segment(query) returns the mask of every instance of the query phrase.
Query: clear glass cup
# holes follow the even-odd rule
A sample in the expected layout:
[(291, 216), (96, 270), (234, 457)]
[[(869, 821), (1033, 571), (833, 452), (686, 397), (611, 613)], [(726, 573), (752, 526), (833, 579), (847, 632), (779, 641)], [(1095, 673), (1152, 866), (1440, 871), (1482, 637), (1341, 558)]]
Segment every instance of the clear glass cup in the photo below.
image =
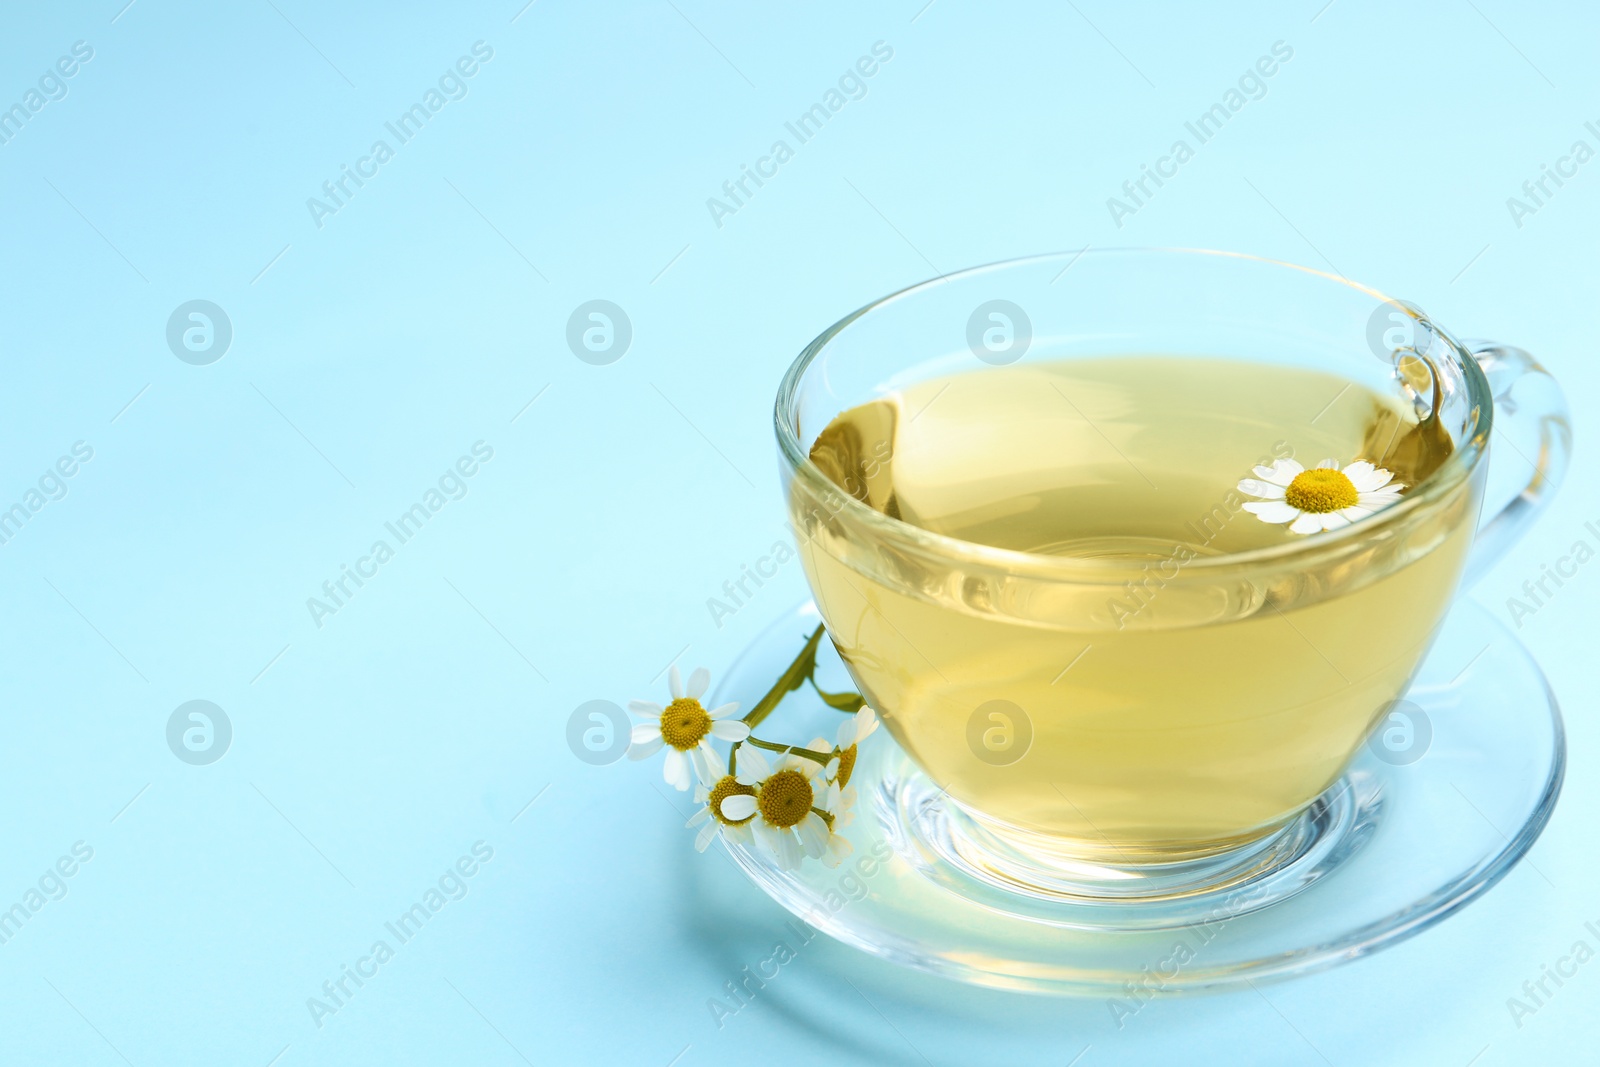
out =
[[(1341, 776), (1374, 727), (1404, 693), (1466, 572), (1497, 557), (1534, 516), (1562, 475), (1571, 443), (1560, 391), (1536, 363), (1517, 348), (1457, 341), (1416, 308), (1329, 274), (1256, 257), (1192, 250), (1099, 250), (1020, 259), (952, 274), (890, 295), (839, 321), (808, 346), (783, 379), (774, 411), (785, 491), (808, 582), (840, 658), (903, 750), (965, 817), (959, 847), (1013, 883), (1080, 894), (1087, 883), (1110, 896), (1171, 895), (1246, 876), (1273, 862), (1295, 821)], [(839, 413), (929, 378), (1026, 362), (1151, 355), (1305, 366), (1401, 399), (1451, 445), (1447, 461), (1394, 505), (1353, 526), (1261, 550), (1197, 555), (1160, 577), (1161, 612), (1111, 626), (1105, 602), (1150, 579), (1150, 559), (1020, 552), (958, 540), (902, 522), (863, 502), (847, 471), (844, 490), (809, 458), (814, 440)], [(1509, 500), (1480, 523), (1497, 402), (1538, 437)]]

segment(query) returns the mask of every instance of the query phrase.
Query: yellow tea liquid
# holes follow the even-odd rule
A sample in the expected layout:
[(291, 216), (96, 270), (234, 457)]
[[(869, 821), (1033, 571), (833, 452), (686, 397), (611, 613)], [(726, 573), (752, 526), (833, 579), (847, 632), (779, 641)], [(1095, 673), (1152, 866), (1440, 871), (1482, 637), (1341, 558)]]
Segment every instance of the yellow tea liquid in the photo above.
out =
[[(1447, 501), (1380, 537), (1355, 537), (1312, 558), (1208, 568), (1204, 559), (1307, 540), (1242, 509), (1237, 482), (1274, 458), (1375, 462), (1412, 488), (1448, 458), (1449, 437), (1407, 401), (1319, 371), (1222, 360), (1151, 356), (1012, 365), (929, 380), (842, 413), (817, 437), (810, 456), (832, 482), (823, 492), (796, 478), (790, 501), (806, 569), (830, 634), (868, 700), (919, 767), (966, 806), (1006, 828), (1045, 835), (1074, 853), (1107, 860), (1196, 855), (1231, 847), (1284, 823), (1335, 780), (1389, 702), (1402, 694), (1431, 638), (1463, 563), (1478, 505), (1477, 485), (1465, 482)], [(953, 546), (907, 547), (840, 507), (840, 493), (913, 527), (978, 545), (1058, 558), (1077, 569), (1069, 582)], [(1113, 576), (1080, 561), (1122, 561)]]

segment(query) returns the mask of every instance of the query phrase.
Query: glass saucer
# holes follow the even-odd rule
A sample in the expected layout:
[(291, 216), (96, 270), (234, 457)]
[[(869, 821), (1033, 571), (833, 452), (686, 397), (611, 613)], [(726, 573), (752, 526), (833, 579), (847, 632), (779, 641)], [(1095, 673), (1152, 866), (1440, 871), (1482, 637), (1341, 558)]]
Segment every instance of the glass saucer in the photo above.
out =
[[(1456, 603), (1412, 687), (1345, 774), (1290, 827), (1241, 859), (1234, 874), (1207, 872), (1209, 891), (1191, 892), (1176, 871), (1174, 895), (1122, 899), (1091, 877), (1078, 884), (1041, 887), (997, 873), (974, 856), (971, 819), (915, 768), (885, 730), (865, 741), (851, 782), (858, 790), (856, 819), (844, 832), (855, 852), (836, 870), (812, 861), (785, 873), (761, 849), (726, 845), (737, 865), (776, 901), (815, 928), (878, 957), (974, 984), (1037, 992), (1134, 996), (1290, 977), (1352, 960), (1420, 933), (1489, 889), (1527, 852), (1544, 828), (1560, 792), (1566, 745), (1558, 707), (1539, 668), (1515, 637), (1473, 601)], [(757, 638), (723, 677), (712, 702), (736, 700), (748, 708), (773, 684), (821, 620), (809, 602), (786, 614)], [(805, 687), (788, 695), (763, 734), (802, 743), (815, 736), (832, 737), (843, 717)], [(854, 687), (827, 641), (822, 642), (817, 682), (833, 692)]]

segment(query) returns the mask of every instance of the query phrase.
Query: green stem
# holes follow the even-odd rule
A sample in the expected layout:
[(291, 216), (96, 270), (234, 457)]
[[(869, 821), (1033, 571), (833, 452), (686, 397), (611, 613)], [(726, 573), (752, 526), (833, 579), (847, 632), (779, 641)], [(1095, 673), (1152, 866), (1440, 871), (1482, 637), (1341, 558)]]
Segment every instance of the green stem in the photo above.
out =
[[(828, 693), (817, 686), (814, 678), (818, 648), (826, 629), (819, 623), (797, 656), (772, 687), (741, 720), (753, 729), (764, 721), (778, 706), (784, 697), (809, 682), (818, 694), (829, 706), (846, 713), (855, 712), (866, 703), (858, 693)], [(737, 753), (741, 744), (748, 743), (778, 753), (790, 752), (825, 766), (835, 753), (820, 753), (812, 750), (763, 741), (753, 737), (731, 745), (729, 755), (729, 774), (736, 774)]]
[(815, 672), (817, 648), (825, 629), (820, 623), (799, 654), (774, 685), (741, 720), (753, 727), (758, 725), (774, 710), (785, 695), (801, 687)]
[(752, 736), (740, 743), (748, 743), (760, 748), (779, 753), (792, 753), (822, 765), (826, 765), (833, 757), (832, 753), (821, 753), (800, 747), (783, 745), (758, 739)]

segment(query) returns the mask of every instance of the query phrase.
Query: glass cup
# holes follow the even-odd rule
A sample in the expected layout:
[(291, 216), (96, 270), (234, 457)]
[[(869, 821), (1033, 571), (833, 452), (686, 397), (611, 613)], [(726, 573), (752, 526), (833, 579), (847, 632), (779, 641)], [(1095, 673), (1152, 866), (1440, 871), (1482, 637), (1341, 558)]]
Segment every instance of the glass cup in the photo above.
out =
[[(783, 379), (774, 411), (786, 497), (809, 586), (839, 655), (904, 752), (960, 811), (964, 848), (1004, 879), (1037, 888), (1094, 886), (1110, 896), (1175, 893), (1261, 868), (1304, 813), (1340, 780), (1354, 755), (1405, 693), (1464, 575), (1499, 556), (1547, 501), (1563, 472), (1571, 444), (1562, 395), (1539, 365), (1517, 348), (1457, 341), (1417, 308), (1327, 273), (1254, 257), (1196, 250), (1098, 250), (1021, 259), (947, 275), (878, 300), (833, 325), (806, 348)], [(824, 472), (810, 456), (817, 437), (839, 413), (933, 377), (1034, 362), (1150, 355), (1308, 367), (1402, 400), (1449, 449), (1448, 459), (1393, 505), (1351, 526), (1267, 548), (1166, 558), (1152, 587), (1152, 558), (1027, 553), (962, 541), (902, 522), (870, 503), (871, 464), (894, 451), (894, 425), (854, 448), (865, 469)], [(1486, 456), (1496, 418), (1515, 422), (1526, 441), (1489, 480)], [(1155, 590), (1161, 609), (1113, 621), (1104, 608), (1136, 587)], [(1238, 515), (1238, 495), (1223, 493), (1194, 529)], [(1497, 502), (1480, 523), (1486, 495)]]

